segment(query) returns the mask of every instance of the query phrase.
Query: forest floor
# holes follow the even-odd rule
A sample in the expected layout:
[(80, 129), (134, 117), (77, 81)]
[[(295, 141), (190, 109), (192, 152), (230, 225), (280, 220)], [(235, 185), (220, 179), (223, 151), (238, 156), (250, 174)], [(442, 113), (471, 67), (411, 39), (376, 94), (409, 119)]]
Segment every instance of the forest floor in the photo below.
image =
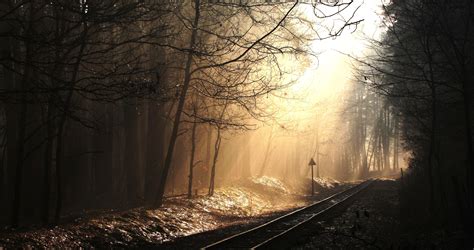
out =
[[(261, 177), (239, 182), (227, 187), (218, 188), (213, 196), (202, 195), (189, 199), (182, 197), (167, 198), (162, 208), (152, 210), (139, 208), (123, 212), (118, 212), (80, 218), (65, 224), (50, 228), (37, 228), (18, 231), (0, 231), (0, 248), (57, 248), (82, 247), (86, 248), (135, 247), (139, 248), (156, 247), (159, 243), (163, 247), (177, 247), (176, 242), (183, 247), (195, 246), (196, 242), (201, 242), (205, 239), (212, 242), (213, 237), (217, 239), (274, 218), (298, 207), (303, 206), (314, 200), (323, 198), (344, 188), (345, 184), (341, 185), (336, 181), (325, 179), (319, 179), (315, 182), (317, 192), (314, 197), (301, 194), (308, 193), (307, 185), (291, 186), (273, 178)], [(173, 243), (176, 238), (180, 240)]]

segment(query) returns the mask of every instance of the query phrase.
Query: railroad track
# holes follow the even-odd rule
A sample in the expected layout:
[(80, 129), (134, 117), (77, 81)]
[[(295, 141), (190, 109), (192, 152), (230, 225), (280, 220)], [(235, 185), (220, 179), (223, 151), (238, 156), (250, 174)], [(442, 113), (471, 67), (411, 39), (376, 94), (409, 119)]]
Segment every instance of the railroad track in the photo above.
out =
[(316, 223), (310, 223), (327, 215), (347, 203), (361, 191), (367, 188), (374, 180), (367, 180), (353, 187), (347, 189), (308, 206), (298, 209), (268, 222), (251, 229), (231, 236), (201, 248), (202, 249), (249, 249), (282, 248), (290, 246), (293, 241), (305, 231), (312, 230), (310, 225)]

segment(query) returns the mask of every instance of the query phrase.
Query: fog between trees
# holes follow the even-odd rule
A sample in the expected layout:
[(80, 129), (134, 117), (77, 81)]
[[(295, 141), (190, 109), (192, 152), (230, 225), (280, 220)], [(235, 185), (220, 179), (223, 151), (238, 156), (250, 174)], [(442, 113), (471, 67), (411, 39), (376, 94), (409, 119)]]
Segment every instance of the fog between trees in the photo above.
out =
[(212, 195), (215, 188), (243, 179), (265, 175), (277, 177), (290, 183), (305, 181), (309, 176), (308, 162), (311, 157), (315, 159), (321, 175), (346, 180), (366, 177), (377, 173), (399, 171), (404, 155), (400, 140), (402, 121), (392, 103), (355, 79), (347, 56), (332, 51), (332, 62), (324, 61), (322, 44), (314, 41), (336, 42), (330, 38), (349, 35), (362, 23), (362, 17), (355, 14), (362, 3), (349, 1), (309, 4), (295, 2), (275, 3), (220, 4), (199, 0), (181, 2), (163, 1), (27, 1), (11, 0), (0, 3), (1, 127), (1, 224), (15, 226), (36, 223), (57, 223), (69, 215), (97, 209), (125, 209), (140, 206), (158, 207), (167, 195), (186, 194), (191, 198), (195, 193)]

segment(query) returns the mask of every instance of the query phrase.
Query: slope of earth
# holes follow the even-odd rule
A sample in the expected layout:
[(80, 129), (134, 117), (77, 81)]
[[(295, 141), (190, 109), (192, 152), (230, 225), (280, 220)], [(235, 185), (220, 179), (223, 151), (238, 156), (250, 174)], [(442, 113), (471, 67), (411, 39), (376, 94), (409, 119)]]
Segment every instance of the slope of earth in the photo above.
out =
[[(217, 188), (214, 196), (199, 196), (189, 199), (182, 197), (168, 198), (162, 207), (155, 209), (138, 208), (124, 212), (117, 212), (91, 217), (78, 219), (73, 222), (51, 228), (39, 228), (20, 231), (0, 231), (0, 247), (13, 248), (40, 248), (97, 247), (101, 248), (120, 247), (152, 247), (175, 239), (216, 229), (227, 228), (231, 230), (239, 230), (243, 227), (267, 220), (292, 209), (303, 206), (312, 200), (307, 196), (295, 193), (291, 187), (276, 179), (268, 177), (262, 177), (250, 179), (227, 187)], [(317, 191), (322, 195), (341, 189), (343, 185), (334, 185), (339, 188), (322, 188)]]

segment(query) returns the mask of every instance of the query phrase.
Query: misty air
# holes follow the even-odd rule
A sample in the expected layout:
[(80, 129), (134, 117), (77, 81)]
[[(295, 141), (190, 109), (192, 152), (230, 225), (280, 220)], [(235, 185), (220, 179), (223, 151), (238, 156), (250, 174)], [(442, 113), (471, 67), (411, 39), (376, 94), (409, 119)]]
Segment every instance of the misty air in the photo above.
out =
[(124, 0), (3, 0), (0, 4), (0, 249), (65, 248), (227, 249), (472, 249), (474, 245), (474, 172), (473, 125), (474, 3), (470, 1), (413, 0)]

